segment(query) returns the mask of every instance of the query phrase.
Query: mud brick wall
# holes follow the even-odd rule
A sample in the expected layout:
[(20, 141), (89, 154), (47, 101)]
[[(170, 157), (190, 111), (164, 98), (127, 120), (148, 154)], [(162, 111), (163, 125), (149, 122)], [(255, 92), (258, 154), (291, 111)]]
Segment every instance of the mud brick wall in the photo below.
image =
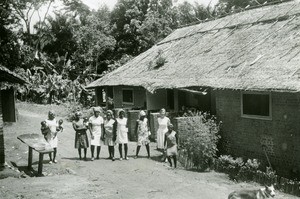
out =
[(196, 116), (194, 117), (177, 117), (173, 119), (174, 130), (178, 133), (179, 137), (184, 136), (190, 132), (194, 128), (201, 127), (198, 125), (202, 123), (202, 117)]
[(272, 111), (272, 120), (254, 119), (245, 118), (241, 117), (241, 91), (219, 90), (216, 93), (216, 104), (217, 116), (223, 123), (221, 130), (222, 142), (221, 140), (222, 152), (224, 153), (246, 158), (256, 158), (263, 162), (264, 165), (267, 166), (267, 160), (262, 146), (265, 145), (267, 153), (273, 167), (279, 175), (290, 177), (292, 176), (296, 176), (300, 177), (300, 94), (296, 93), (271, 93)]
[(139, 113), (141, 111), (137, 110), (129, 110), (127, 116), (128, 114), (128, 125), (129, 133), (128, 131), (129, 140), (132, 141), (137, 141), (137, 135), (135, 133), (135, 128), (137, 119), (138, 121)]
[(159, 117), (159, 113), (150, 113), (150, 128), (151, 134), (150, 138), (152, 141), (156, 141), (156, 134), (158, 129), (158, 125), (157, 118)]
[[(114, 88), (113, 86), (114, 98), (114, 107), (116, 108), (120, 108), (124, 107), (129, 108), (142, 108), (145, 106), (146, 100), (146, 92), (144, 88), (140, 87), (135, 87), (115, 86)], [(133, 104), (123, 104), (123, 88), (126, 89), (132, 89), (133, 91)]]

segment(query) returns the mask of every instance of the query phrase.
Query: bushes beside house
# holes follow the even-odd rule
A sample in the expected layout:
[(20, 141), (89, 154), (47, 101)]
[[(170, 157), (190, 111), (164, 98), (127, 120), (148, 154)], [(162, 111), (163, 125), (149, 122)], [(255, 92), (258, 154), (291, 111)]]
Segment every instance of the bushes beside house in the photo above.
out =
[(221, 172), (228, 174), (231, 180), (242, 181), (253, 181), (259, 183), (263, 185), (268, 185), (272, 184), (275, 185), (276, 189), (292, 195), (300, 196), (300, 182), (298, 181), (292, 180), (276, 175), (276, 172), (269, 167), (264, 171), (259, 170), (260, 164), (259, 160), (255, 159), (248, 159), (247, 161), (243, 161), (241, 157), (235, 158), (229, 155), (221, 155), (215, 162), (215, 170)]
[(260, 165), (260, 162), (256, 159), (248, 159), (245, 163), (242, 158), (233, 158), (232, 156), (228, 155), (221, 155), (215, 162), (215, 169), (218, 171), (223, 172), (228, 174), (230, 179), (232, 180), (251, 181), (253, 180), (254, 176), (258, 169)]
[[(219, 126), (216, 121), (214, 117), (207, 120), (201, 116), (199, 117), (195, 117), (177, 118), (177, 131), (179, 131), (180, 140), (179, 142), (181, 149), (179, 153), (179, 161), (187, 167), (191, 167), (195, 169), (203, 171), (212, 167), (218, 151), (217, 146), (218, 141), (220, 137), (219, 134)], [(179, 123), (178, 120), (184, 120), (184, 125), (180, 125), (180, 121)]]
[(219, 132), (220, 130), (220, 125), (216, 122), (215, 118), (212, 118), (205, 120), (201, 117), (196, 117), (174, 118), (176, 130), (178, 131), (180, 137), (179, 142), (180, 148), (178, 158), (179, 162), (187, 169), (192, 170), (203, 171), (211, 169), (228, 174), (231, 180), (240, 181), (253, 181), (263, 185), (274, 184), (277, 190), (293, 195), (300, 196), (300, 181), (291, 180), (277, 175), (272, 169), (268, 167), (263, 171), (262, 170), (260, 161), (256, 159), (252, 159), (244, 160), (240, 157), (235, 158), (229, 155), (222, 155), (217, 158), (217, 144), (220, 138)]

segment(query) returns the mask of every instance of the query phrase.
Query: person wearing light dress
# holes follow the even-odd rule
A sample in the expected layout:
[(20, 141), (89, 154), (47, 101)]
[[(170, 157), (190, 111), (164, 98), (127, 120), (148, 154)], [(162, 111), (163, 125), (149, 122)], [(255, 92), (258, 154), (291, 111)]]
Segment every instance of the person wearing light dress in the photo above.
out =
[(160, 114), (157, 120), (158, 122), (157, 139), (157, 149), (159, 150), (163, 150), (164, 148), (164, 142), (165, 134), (168, 130), (168, 124), (170, 124), (170, 120), (166, 115), (166, 111), (163, 107), (160, 111)]
[(125, 116), (125, 112), (122, 108), (118, 113), (118, 117), (116, 120), (116, 126), (117, 124), (116, 130), (116, 134), (117, 136), (116, 141), (119, 145), (120, 160), (123, 160), (122, 146), (124, 145), (125, 159), (126, 160), (130, 159), (127, 157), (128, 151), (128, 134), (127, 119)]
[(57, 151), (58, 142), (58, 138), (57, 136), (60, 131), (61, 133), (63, 129), (60, 123), (56, 121), (55, 116), (55, 115), (54, 111), (49, 111), (48, 114), (48, 119), (44, 120), (46, 128), (50, 129), (49, 130), (48, 132), (49, 132), (47, 136), (46, 134), (47, 139), (46, 139), (47, 141), (53, 149), (54, 150), (53, 154), (53, 158), (52, 155), (52, 153), (49, 153), (49, 159), (50, 159), (49, 163), (52, 164), (52, 162), (57, 163), (56, 157)]
[(89, 129), (91, 137), (91, 143), (90, 141), (91, 149), (91, 161), (94, 161), (94, 151), (96, 146), (97, 148), (97, 154), (96, 159), (100, 159), (100, 155), (101, 145), (103, 145), (103, 140), (104, 140), (103, 136), (104, 128), (104, 123), (103, 119), (100, 115), (101, 111), (101, 108), (99, 107), (94, 107), (93, 109), (94, 115), (89, 118)]
[(113, 113), (111, 110), (107, 110), (106, 115), (106, 117), (104, 121), (104, 144), (108, 146), (109, 158), (110, 159), (113, 161), (115, 160), (114, 155), (114, 148), (116, 137), (116, 124), (115, 126), (116, 122), (115, 119), (113, 117)]
[(149, 159), (150, 157), (150, 149), (149, 144), (150, 142), (149, 137), (150, 133), (148, 125), (148, 118), (147, 120), (145, 111), (141, 110), (139, 114), (139, 118), (136, 122), (136, 125), (135, 132), (138, 138), (137, 145), (136, 154), (135, 158), (138, 158), (138, 156), (140, 149), (142, 145), (145, 145), (147, 151), (148, 157)]
[(166, 115), (166, 111), (163, 107), (160, 111), (160, 114), (157, 120), (158, 122), (157, 139), (157, 149), (162, 152), (162, 154), (163, 156), (161, 160), (163, 161), (167, 161), (166, 156), (166, 154), (164, 152), (164, 147), (165, 133), (168, 132), (168, 125), (171, 123), (170, 120)]

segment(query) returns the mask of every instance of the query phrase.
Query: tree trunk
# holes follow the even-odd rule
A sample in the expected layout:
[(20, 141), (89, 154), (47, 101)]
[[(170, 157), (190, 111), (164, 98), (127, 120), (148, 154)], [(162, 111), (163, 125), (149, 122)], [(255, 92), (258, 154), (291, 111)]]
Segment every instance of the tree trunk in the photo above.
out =
[(49, 98), (48, 97), (48, 102), (46, 103), (51, 104), (52, 104), (53, 94), (54, 96), (54, 91), (52, 91), (54, 90), (50, 91)]

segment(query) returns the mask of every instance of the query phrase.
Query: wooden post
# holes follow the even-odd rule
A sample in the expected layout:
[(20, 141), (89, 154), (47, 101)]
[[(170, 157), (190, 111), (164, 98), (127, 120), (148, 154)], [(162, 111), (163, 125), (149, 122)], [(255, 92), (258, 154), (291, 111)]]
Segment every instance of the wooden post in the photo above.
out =
[(16, 122), (16, 117), (15, 100), (15, 93), (13, 88), (9, 88), (11, 89), (2, 90), (1, 93), (2, 109), (3, 119), (4, 122)]
[(2, 107), (1, 103), (2, 105), (1, 96), (1, 90), (0, 93), (0, 167), (4, 167), (5, 163), (5, 152), (4, 139), (3, 124), (3, 120)]
[(28, 155), (28, 170), (31, 170), (32, 166), (32, 155), (33, 151), (32, 147), (29, 146)]
[(42, 176), (43, 163), (43, 159), (44, 153), (39, 153), (39, 157), (38, 170), (38, 176)]

